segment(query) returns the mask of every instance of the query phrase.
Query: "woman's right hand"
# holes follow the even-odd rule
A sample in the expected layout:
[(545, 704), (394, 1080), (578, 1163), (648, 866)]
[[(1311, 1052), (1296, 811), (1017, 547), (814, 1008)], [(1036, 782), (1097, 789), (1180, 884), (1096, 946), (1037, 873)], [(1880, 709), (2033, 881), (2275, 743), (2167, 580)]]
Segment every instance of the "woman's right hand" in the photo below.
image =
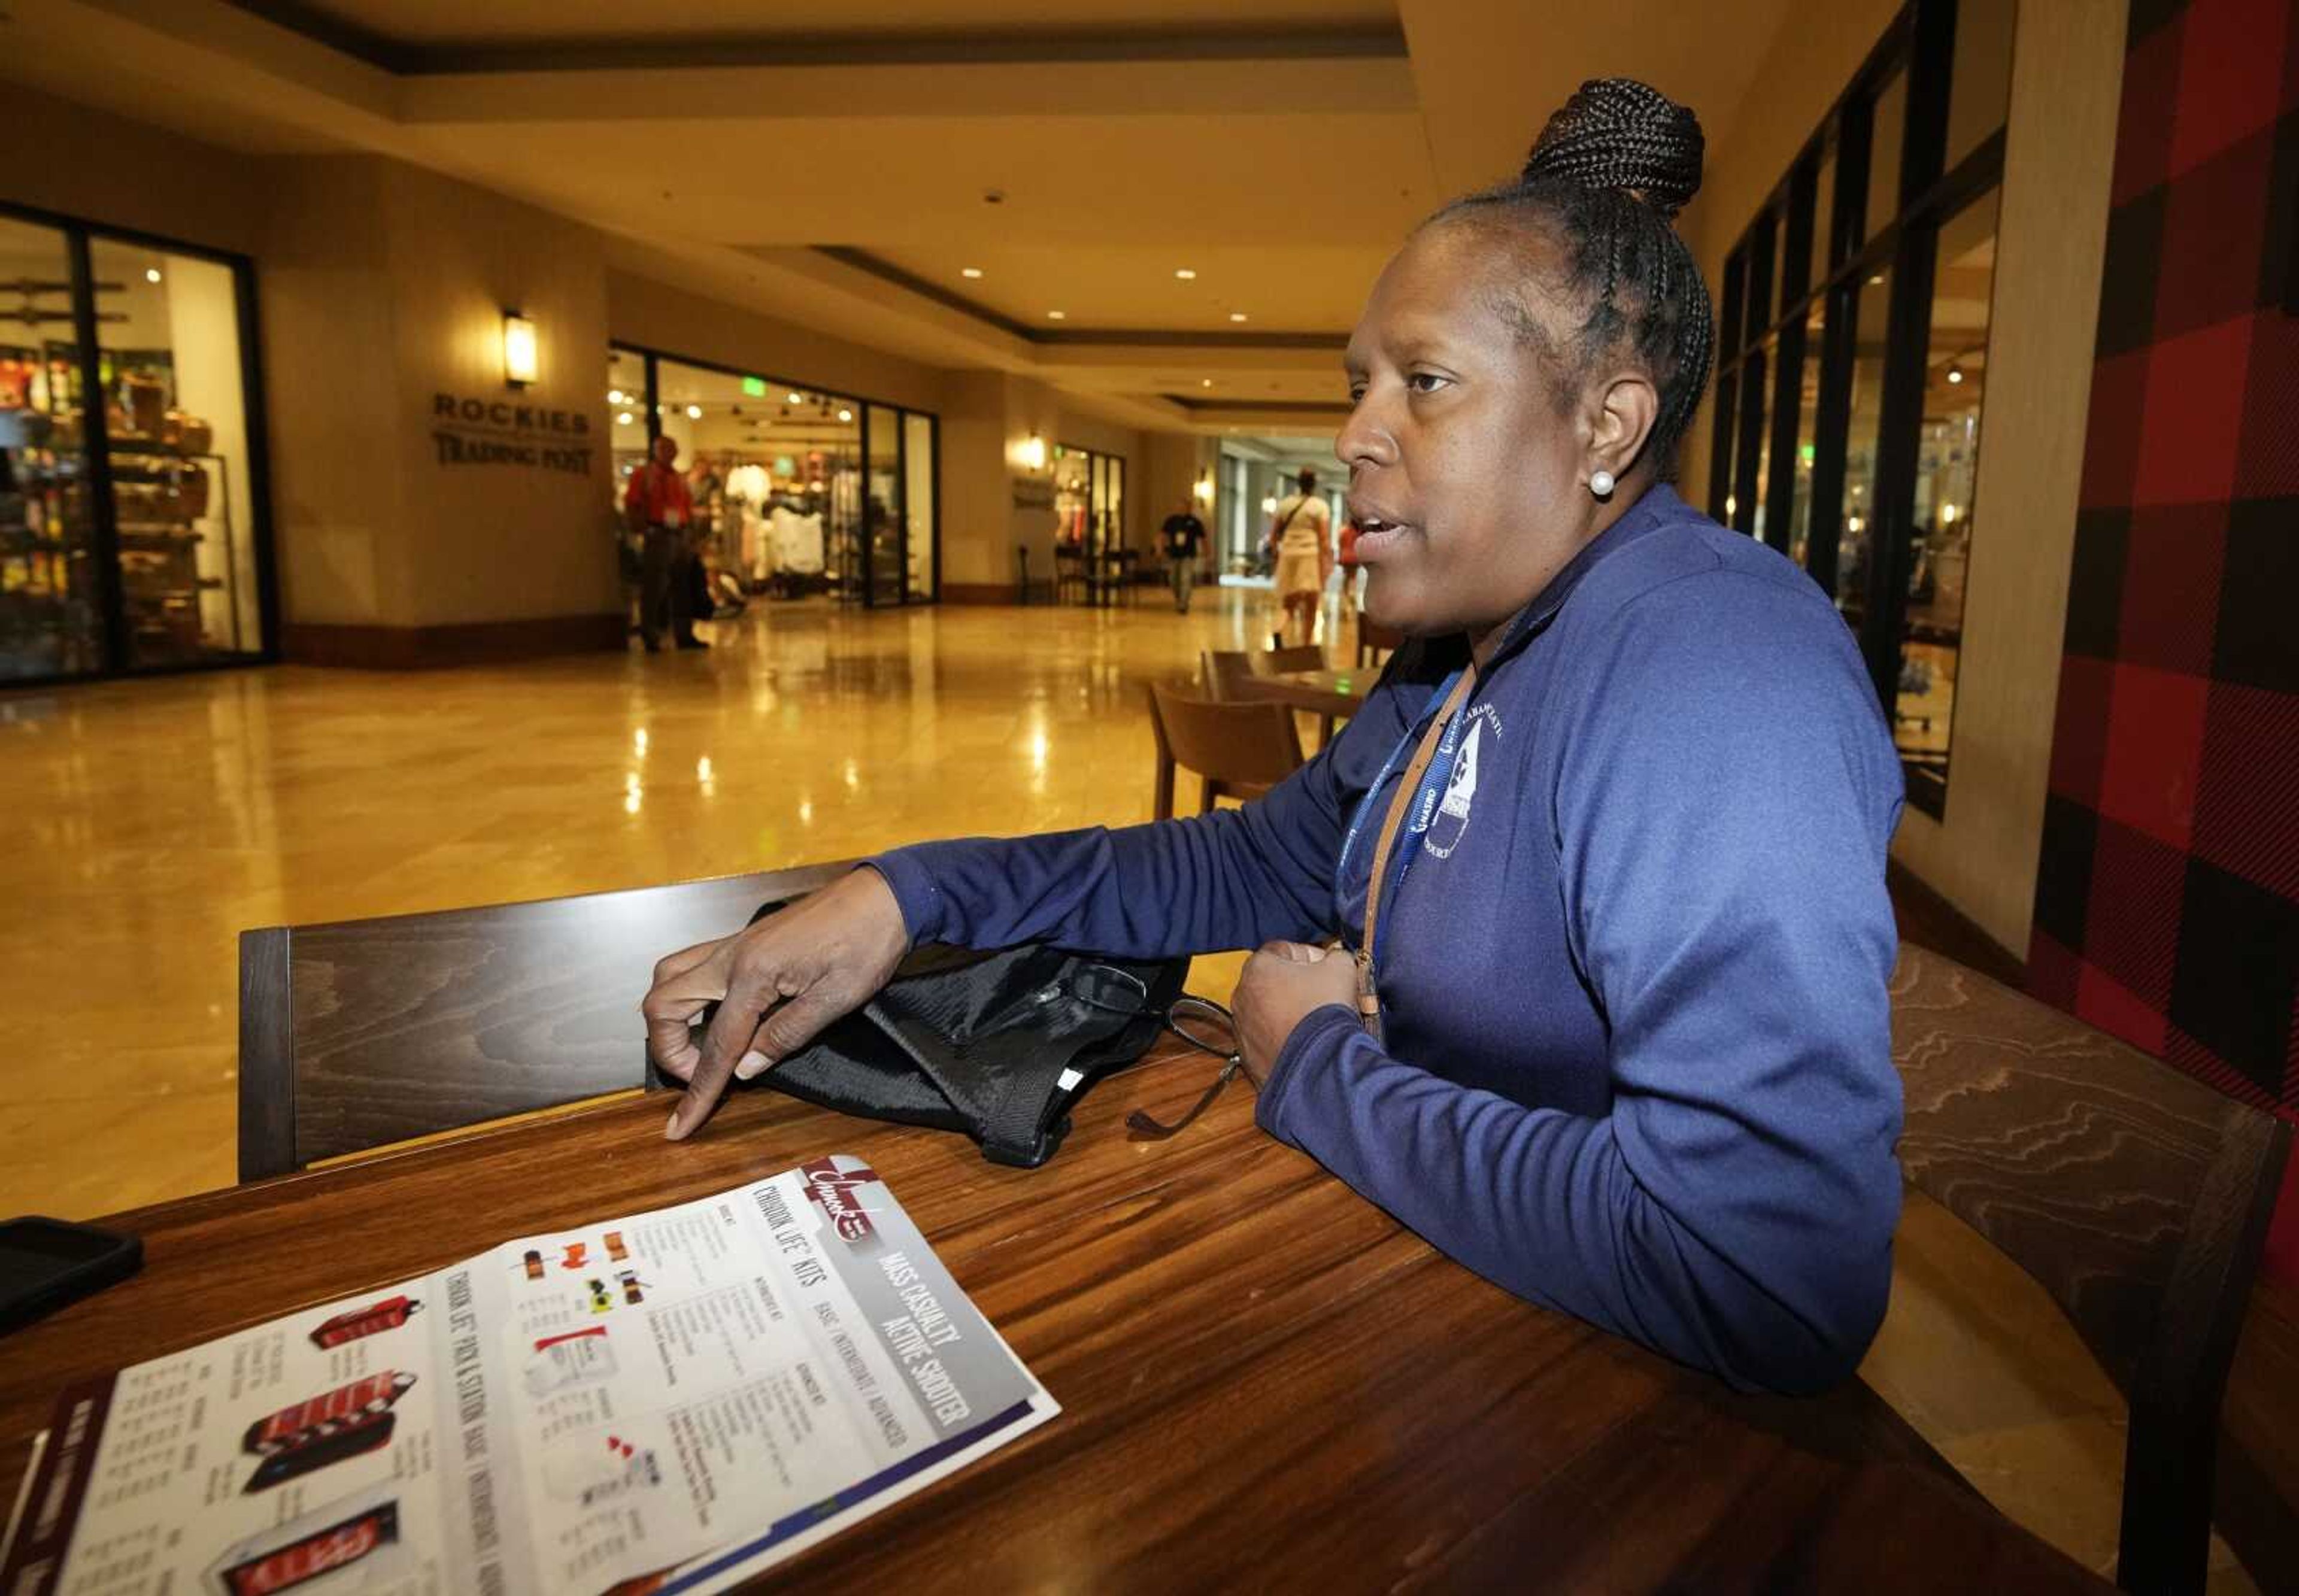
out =
[[(729, 937), (691, 946), (660, 961), (642, 1008), (647, 1025), (649, 1053), (661, 1071), (687, 1085), (665, 1129), (668, 1139), (684, 1140), (704, 1122), (733, 1078), (751, 1079), (808, 1044), (825, 1027), (863, 1005), (886, 984), (909, 948), (908, 930), (892, 890), (879, 872), (865, 867)], [(693, 1040), (691, 1021), (714, 1001), (719, 1006), (701, 1043)]]

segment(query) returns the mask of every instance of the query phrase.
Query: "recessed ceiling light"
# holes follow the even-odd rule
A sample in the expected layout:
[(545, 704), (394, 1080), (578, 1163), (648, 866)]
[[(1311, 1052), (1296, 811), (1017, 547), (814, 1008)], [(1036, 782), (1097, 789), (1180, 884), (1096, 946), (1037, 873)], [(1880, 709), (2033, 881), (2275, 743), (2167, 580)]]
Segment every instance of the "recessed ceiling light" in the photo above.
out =
[(1060, 310), (1052, 310), (1048, 312), (1049, 319), (1054, 320), (1062, 320), (1067, 319), (1067, 312)]
[(702, 408), (698, 404), (691, 404), (686, 407), (686, 414), (690, 420), (700, 420), (702, 416)]
[(1214, 379), (1208, 378), (1201, 379), (1201, 386), (1208, 389), (1214, 386)]
[(1198, 274), (1194, 270), (1187, 268), (1182, 268), (1175, 270), (1174, 275), (1177, 279), (1187, 281), (1195, 279)]
[(1885, 280), (1883, 275), (1880, 273), (1871, 276), (1867, 280), (1869, 286), (1881, 286)]
[(1229, 314), (1229, 320), (1233, 323), (1243, 323), (1249, 320), (1248, 313), (1241, 312), (1233, 312)]
[(962, 277), (971, 279), (978, 279), (984, 277), (984, 270), (977, 267), (968, 266), (961, 269)]
[(607, 396), (610, 403), (619, 405), (625, 402), (625, 395), (620, 389), (610, 389)]
[(853, 419), (853, 413), (851, 409), (842, 408), (837, 412), (837, 420), (842, 423), (851, 423)]
[(148, 268), (145, 274), (147, 283), (157, 284), (162, 280), (162, 275), (158, 268)]
[(797, 405), (802, 403), (802, 395), (794, 390), (787, 394), (787, 403), (793, 405)]

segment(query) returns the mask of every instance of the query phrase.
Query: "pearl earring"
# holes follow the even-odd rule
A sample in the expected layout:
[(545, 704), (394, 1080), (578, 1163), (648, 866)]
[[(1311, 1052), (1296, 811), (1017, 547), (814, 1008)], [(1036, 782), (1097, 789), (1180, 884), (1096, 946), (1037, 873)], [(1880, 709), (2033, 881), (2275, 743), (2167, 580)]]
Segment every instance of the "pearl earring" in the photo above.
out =
[(1616, 485), (1613, 473), (1600, 469), (1593, 472), (1589, 479), (1589, 486), (1593, 495), (1600, 500), (1609, 497)]

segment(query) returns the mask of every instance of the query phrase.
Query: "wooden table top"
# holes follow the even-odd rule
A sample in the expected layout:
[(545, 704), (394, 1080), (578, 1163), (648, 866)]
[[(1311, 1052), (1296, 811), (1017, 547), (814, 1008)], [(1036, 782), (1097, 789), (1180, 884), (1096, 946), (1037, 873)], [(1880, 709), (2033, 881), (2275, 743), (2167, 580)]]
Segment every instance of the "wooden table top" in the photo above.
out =
[(626, 1099), (568, 1117), (163, 1204), (110, 1222), (145, 1239), (144, 1272), (9, 1339), (0, 1366), (0, 1500), (13, 1500), (30, 1439), (66, 1383), (436, 1268), (510, 1237), (692, 1200), (836, 1151), (864, 1156), (886, 1179), (959, 1282), (1066, 1409), (1054, 1422), (776, 1572), (776, 1589), (946, 1589), (1097, 1591), (1398, 1587), (1609, 1590), (2105, 1591), (2108, 1587), (1988, 1508), (1870, 1390), (1855, 1382), (1816, 1401), (1741, 1397), (1614, 1338), (1510, 1297), (1444, 1259), (1305, 1158), (1258, 1133), (1242, 1081), (1172, 1142), (1130, 1143), (1121, 1123), (1133, 1107), (1174, 1118), (1208, 1081), (1202, 1057), (1163, 1052), (1088, 1096), (1062, 1153), (1037, 1172), (993, 1168), (959, 1136), (843, 1118), (757, 1087), (741, 1089), (699, 1138), (674, 1147), (660, 1140), (668, 1095)]
[(1233, 689), (1240, 694), (1282, 702), (1296, 709), (1343, 718), (1355, 714), (1380, 677), (1378, 668), (1363, 670), (1326, 669), (1260, 674), (1237, 679)]

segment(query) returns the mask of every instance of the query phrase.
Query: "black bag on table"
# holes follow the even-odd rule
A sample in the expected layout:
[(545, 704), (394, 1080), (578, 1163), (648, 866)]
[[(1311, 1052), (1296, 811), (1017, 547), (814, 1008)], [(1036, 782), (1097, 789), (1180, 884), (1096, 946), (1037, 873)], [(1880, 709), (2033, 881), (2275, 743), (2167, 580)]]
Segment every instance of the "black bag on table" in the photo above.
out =
[[(1139, 1060), (1158, 1038), (1167, 1010), (1182, 994), (1190, 960), (1131, 960), (1029, 944), (989, 953), (933, 944), (912, 951), (884, 989), (861, 1009), (828, 1026), (815, 1041), (755, 1080), (808, 1102), (861, 1117), (961, 1132), (975, 1140), (991, 1162), (1033, 1168), (1051, 1158), (1070, 1129), (1069, 1110), (1096, 1082)], [(763, 906), (751, 923), (784, 905)]]

